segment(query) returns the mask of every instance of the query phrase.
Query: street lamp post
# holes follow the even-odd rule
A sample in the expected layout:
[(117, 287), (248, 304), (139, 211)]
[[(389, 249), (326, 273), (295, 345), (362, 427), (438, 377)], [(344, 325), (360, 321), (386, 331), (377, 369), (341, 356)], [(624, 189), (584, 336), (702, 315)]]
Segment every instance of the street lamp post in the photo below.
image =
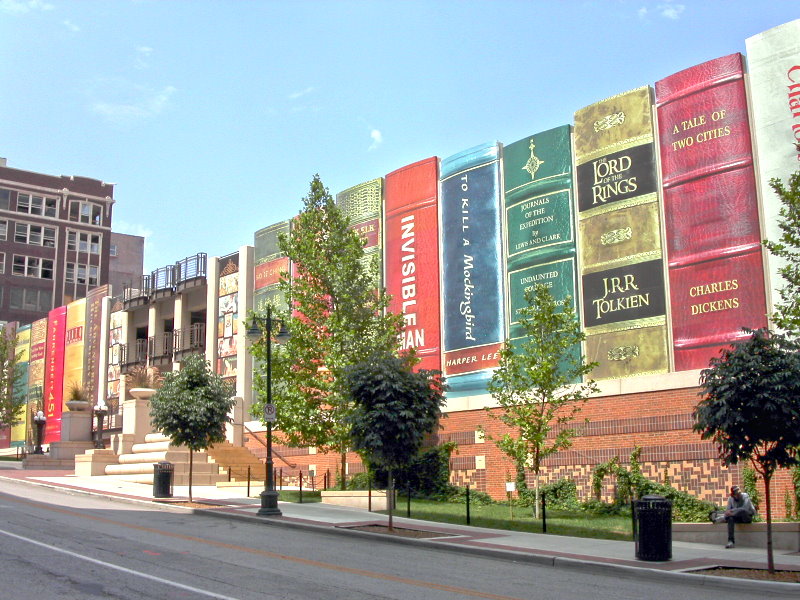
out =
[[(280, 323), (280, 329), (274, 340), (279, 344), (283, 343), (290, 337), (282, 320), (272, 319), (271, 308), (268, 304), (266, 318), (262, 321), (267, 340), (267, 353), (266, 357), (267, 377), (267, 400), (264, 411), (264, 418), (267, 428), (267, 450), (265, 490), (260, 494), (261, 506), (257, 514), (261, 516), (281, 516), (282, 514), (278, 506), (278, 493), (275, 488), (274, 475), (274, 467), (272, 455), (272, 424), (276, 418), (276, 411), (272, 401), (272, 380), (271, 365), (272, 329), (275, 322)], [(261, 337), (262, 330), (258, 319), (255, 315), (247, 334), (248, 338), (255, 342)]]
[(94, 406), (94, 413), (97, 418), (97, 429), (94, 442), (94, 449), (106, 449), (103, 440), (103, 429), (104, 419), (108, 412), (107, 406), (99, 403)]
[(47, 419), (43, 411), (39, 410), (33, 418), (34, 423), (36, 427), (36, 443), (33, 454), (44, 454), (42, 447), (44, 430)]

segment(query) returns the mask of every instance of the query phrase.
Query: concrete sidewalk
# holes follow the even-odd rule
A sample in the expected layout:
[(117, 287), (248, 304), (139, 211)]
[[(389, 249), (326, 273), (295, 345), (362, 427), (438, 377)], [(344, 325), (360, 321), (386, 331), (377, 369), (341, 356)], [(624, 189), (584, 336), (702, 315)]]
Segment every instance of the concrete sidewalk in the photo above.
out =
[[(421, 539), (392, 536), (381, 536), (394, 542), (432, 547), (440, 546), (465, 552), (509, 558), (556, 566), (575, 566), (579, 562), (581, 569), (619, 570), (628, 576), (660, 577), (679, 576), (704, 579), (703, 585), (769, 590), (779, 593), (786, 591), (800, 592), (800, 584), (774, 583), (691, 574), (715, 566), (743, 568), (766, 568), (766, 550), (746, 548), (724, 549), (725, 531), (720, 527), (720, 544), (714, 545), (672, 541), (672, 561), (654, 562), (636, 560), (634, 541), (617, 541), (509, 531), (439, 523), (394, 516), (394, 527), (426, 531), (438, 536)], [(229, 487), (193, 486), (193, 501), (214, 504), (209, 509), (194, 509), (194, 513), (216, 517), (249, 520), (263, 524), (302, 527), (323, 528), (346, 535), (362, 536), (373, 539), (376, 534), (360, 531), (352, 528), (373, 524), (386, 524), (389, 517), (364, 510), (318, 503), (280, 503), (282, 517), (260, 517), (256, 514), (260, 506), (259, 489), (251, 488), (252, 497), (247, 497), (246, 487)], [(151, 485), (131, 483), (107, 477), (75, 477), (72, 471), (35, 471), (3, 467), (0, 477), (40, 485), (50, 486), (75, 493), (97, 494), (120, 501), (155, 503)], [(800, 571), (800, 552), (775, 551), (775, 569)], [(175, 486), (173, 501), (188, 499), (188, 487)], [(400, 507), (396, 514), (405, 515), (404, 507)]]

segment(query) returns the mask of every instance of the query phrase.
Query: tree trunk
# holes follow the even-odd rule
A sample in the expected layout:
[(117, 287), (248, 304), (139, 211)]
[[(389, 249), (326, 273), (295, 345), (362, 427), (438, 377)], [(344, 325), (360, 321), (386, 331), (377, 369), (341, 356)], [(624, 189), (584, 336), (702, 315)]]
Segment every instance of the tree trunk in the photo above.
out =
[(541, 504), (540, 499), (540, 489), (539, 474), (537, 470), (534, 474), (535, 500), (535, 509), (534, 514), (537, 521), (540, 517), (540, 508)]
[(388, 470), (388, 484), (386, 493), (386, 497), (389, 520), (388, 523), (389, 530), (390, 532), (394, 531), (393, 526), (393, 508), (394, 492), (393, 471), (390, 467)]
[(771, 499), (770, 484), (772, 473), (765, 471), (762, 475), (765, 486), (765, 498), (767, 518), (767, 550), (768, 570), (771, 574), (775, 572), (774, 563), (773, 547), (772, 528), (771, 503)]
[(347, 466), (346, 459), (347, 450), (343, 444), (341, 451), (341, 483), (340, 487), (341, 491), (346, 491), (346, 467)]
[(193, 463), (193, 452), (190, 448), (189, 463), (189, 483), (188, 492), (189, 502), (193, 502), (192, 493), (192, 485)]

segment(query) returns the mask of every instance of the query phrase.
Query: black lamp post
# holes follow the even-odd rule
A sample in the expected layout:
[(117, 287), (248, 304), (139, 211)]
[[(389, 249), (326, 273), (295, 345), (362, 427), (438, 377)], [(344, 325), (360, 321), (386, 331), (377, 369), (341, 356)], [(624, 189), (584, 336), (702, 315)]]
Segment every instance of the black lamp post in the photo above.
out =
[(102, 405), (98, 402), (94, 407), (94, 413), (97, 418), (97, 430), (95, 435), (94, 446), (95, 449), (106, 449), (103, 440), (103, 429), (104, 419), (108, 412), (107, 405)]
[(39, 410), (33, 418), (34, 423), (36, 427), (36, 443), (33, 454), (44, 454), (42, 447), (44, 432), (44, 428), (47, 420), (43, 411)]
[(261, 338), (262, 326), (267, 338), (267, 400), (264, 412), (264, 418), (267, 428), (267, 453), (266, 468), (267, 472), (264, 491), (260, 494), (261, 506), (257, 514), (261, 516), (281, 516), (282, 514), (278, 506), (278, 493), (275, 488), (274, 475), (274, 468), (272, 454), (272, 424), (276, 417), (275, 407), (272, 402), (271, 348), (273, 339), (272, 330), (274, 323), (280, 323), (280, 329), (275, 337), (275, 342), (281, 344), (288, 340), (290, 335), (282, 320), (272, 318), (271, 308), (268, 304), (266, 318), (262, 320), (255, 316), (247, 332), (247, 337), (254, 342)]

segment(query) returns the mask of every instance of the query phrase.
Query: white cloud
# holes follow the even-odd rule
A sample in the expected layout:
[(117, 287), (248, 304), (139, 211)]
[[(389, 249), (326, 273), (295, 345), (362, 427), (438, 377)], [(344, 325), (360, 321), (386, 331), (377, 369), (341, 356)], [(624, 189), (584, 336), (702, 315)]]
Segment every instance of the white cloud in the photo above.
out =
[(170, 100), (177, 90), (174, 86), (167, 86), (159, 90), (154, 90), (146, 86), (133, 85), (123, 81), (119, 81), (109, 86), (104, 86), (102, 93), (115, 94), (120, 98), (115, 101), (109, 101), (99, 100), (92, 103), (91, 110), (109, 121), (121, 123), (158, 116), (168, 107)]
[(681, 4), (675, 4), (669, 3), (667, 4), (662, 4), (657, 6), (660, 15), (668, 19), (675, 20), (679, 19), (681, 14), (685, 11), (685, 5)]
[(112, 225), (112, 229), (115, 233), (119, 233), (144, 237), (146, 240), (153, 235), (154, 231), (144, 225), (131, 223), (121, 220), (114, 219)]
[(638, 15), (640, 19), (644, 19), (647, 17), (648, 11), (647, 7), (642, 6), (644, 7), (639, 8), (637, 12)]
[(79, 32), (81, 30), (80, 27), (69, 20), (66, 20), (61, 23), (66, 27), (66, 28), (75, 33)]
[(141, 46), (136, 49), (136, 56), (134, 60), (134, 68), (139, 70), (143, 70), (149, 68), (149, 64), (148, 59), (153, 52), (153, 48), (146, 46)]
[(383, 141), (383, 136), (380, 130), (376, 129), (372, 129), (370, 132), (370, 137), (372, 140), (372, 144), (369, 146), (368, 151), (372, 151), (377, 149), (381, 145)]
[(310, 86), (301, 91), (294, 92), (288, 95), (288, 99), (294, 100), (311, 93), (316, 89)]
[(54, 5), (42, 0), (0, 0), (0, 12), (3, 12), (13, 14), (24, 14), (36, 11), (47, 11), (55, 9)]

